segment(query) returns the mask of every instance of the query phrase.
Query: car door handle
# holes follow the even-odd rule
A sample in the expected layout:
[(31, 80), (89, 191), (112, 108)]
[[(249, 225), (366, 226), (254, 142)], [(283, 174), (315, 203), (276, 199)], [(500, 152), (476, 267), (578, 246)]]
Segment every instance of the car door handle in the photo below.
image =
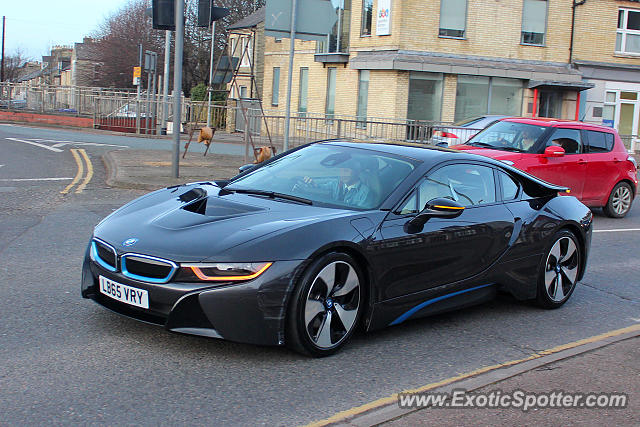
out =
[(587, 161), (583, 159), (579, 159), (577, 162), (577, 164), (586, 164), (587, 162)]

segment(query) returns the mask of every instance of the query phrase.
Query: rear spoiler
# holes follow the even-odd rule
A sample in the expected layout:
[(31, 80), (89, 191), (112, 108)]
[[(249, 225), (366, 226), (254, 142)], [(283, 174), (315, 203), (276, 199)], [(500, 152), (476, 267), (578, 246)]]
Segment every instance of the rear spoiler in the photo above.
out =
[(545, 181), (517, 168), (504, 164), (500, 165), (514, 175), (519, 177), (525, 188), (525, 192), (530, 195), (536, 197), (554, 196), (560, 193), (565, 193), (570, 194), (570, 188), (565, 186), (556, 185)]

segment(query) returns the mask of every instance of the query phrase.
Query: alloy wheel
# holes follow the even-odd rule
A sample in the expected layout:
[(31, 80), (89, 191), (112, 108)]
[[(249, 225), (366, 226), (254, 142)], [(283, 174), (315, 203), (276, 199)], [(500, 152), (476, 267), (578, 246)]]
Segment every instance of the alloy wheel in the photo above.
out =
[(340, 344), (353, 328), (356, 322), (360, 303), (360, 283), (358, 275), (353, 266), (344, 261), (334, 261), (325, 266), (315, 277), (310, 287), (305, 301), (304, 314), (304, 324), (306, 332), (314, 345), (321, 349), (329, 349)]
[(628, 211), (631, 205), (632, 200), (632, 196), (631, 191), (626, 185), (620, 185), (615, 191), (612, 198), (611, 202), (613, 210), (617, 215), (622, 215)]
[(579, 260), (580, 255), (574, 240), (568, 237), (564, 236), (555, 242), (548, 255), (545, 268), (544, 282), (548, 297), (554, 302), (560, 302), (567, 298), (575, 285), (578, 274)]

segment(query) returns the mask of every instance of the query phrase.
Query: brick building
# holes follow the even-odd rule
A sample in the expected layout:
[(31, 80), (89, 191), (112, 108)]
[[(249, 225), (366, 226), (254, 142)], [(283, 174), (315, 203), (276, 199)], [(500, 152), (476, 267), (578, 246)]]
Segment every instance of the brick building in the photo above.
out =
[[(373, 118), (377, 117), (450, 122), (481, 114), (499, 114), (583, 119), (618, 126), (637, 134), (640, 105), (640, 72), (640, 5), (638, 1), (610, 0), (588, 0), (584, 2), (569, 0), (404, 0), (332, 0), (339, 9), (340, 19), (325, 42), (296, 41), (292, 90), (292, 111), (302, 114), (340, 115)], [(264, 83), (262, 98), (265, 109), (284, 111), (289, 41), (264, 36), (264, 72), (259, 74)]]
[(581, 116), (586, 121), (603, 124), (614, 127), (623, 135), (639, 135), (640, 122), (640, 1), (606, 0), (590, 0), (576, 7), (575, 38), (571, 61), (582, 74), (584, 79), (594, 84), (594, 88), (587, 91), (582, 99)]

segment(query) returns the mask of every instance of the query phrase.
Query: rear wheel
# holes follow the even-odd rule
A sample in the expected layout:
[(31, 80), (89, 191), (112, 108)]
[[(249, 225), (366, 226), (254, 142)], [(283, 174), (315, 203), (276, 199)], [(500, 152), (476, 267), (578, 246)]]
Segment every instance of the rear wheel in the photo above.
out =
[(330, 253), (315, 260), (306, 271), (295, 290), (288, 310), (287, 329), (287, 345), (296, 351), (317, 357), (327, 356), (336, 352), (345, 344), (356, 328), (363, 305), (362, 273), (354, 259), (348, 255), (341, 253)]
[(555, 235), (539, 270), (537, 297), (537, 301), (539, 305), (545, 308), (558, 308), (568, 300), (575, 288), (582, 263), (581, 252), (578, 241), (574, 234), (567, 230), (562, 230)]
[(622, 218), (628, 213), (631, 207), (633, 199), (633, 192), (631, 186), (625, 182), (619, 182), (613, 189), (611, 193), (607, 204), (604, 208), (604, 211), (607, 216), (615, 218)]

